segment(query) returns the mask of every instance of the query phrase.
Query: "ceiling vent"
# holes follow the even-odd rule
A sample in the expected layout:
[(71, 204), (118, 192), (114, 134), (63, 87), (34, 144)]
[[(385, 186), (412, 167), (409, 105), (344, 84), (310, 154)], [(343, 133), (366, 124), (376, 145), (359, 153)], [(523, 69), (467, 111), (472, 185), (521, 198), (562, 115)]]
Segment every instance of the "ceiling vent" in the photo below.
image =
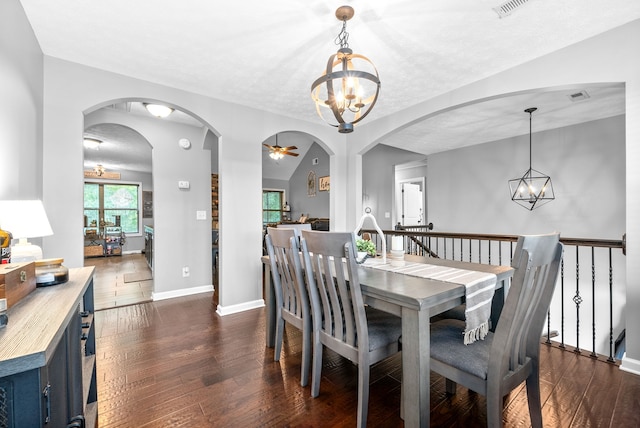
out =
[(529, 2), (529, 0), (510, 0), (499, 5), (493, 8), (493, 9), (501, 19), (510, 15), (515, 11)]
[(573, 102), (575, 102), (583, 100), (590, 98), (589, 94), (584, 90), (578, 92), (567, 95), (569, 99)]

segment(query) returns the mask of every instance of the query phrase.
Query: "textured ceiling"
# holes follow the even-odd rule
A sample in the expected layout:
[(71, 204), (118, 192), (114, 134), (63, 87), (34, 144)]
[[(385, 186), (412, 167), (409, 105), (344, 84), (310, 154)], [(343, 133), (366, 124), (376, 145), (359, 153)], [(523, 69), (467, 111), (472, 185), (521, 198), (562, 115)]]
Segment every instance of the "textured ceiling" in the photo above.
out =
[[(311, 81), (318, 77), (328, 58), (336, 49), (334, 40), (341, 27), (334, 10), (343, 3), (354, 6), (355, 16), (348, 24), (350, 48), (371, 58), (378, 70), (383, 84), (379, 101), (366, 120), (373, 121), (441, 94), (640, 18), (640, 0), (531, 0), (510, 16), (500, 19), (493, 9), (500, 2), (484, 0), (409, 0), (393, 2), (386, 0), (365, 0), (330, 2), (323, 0), (250, 1), (225, 3), (201, 0), (116, 0), (105, 2), (70, 0), (20, 0), (43, 51), (47, 55), (261, 109), (315, 122), (319, 121), (309, 95)], [(459, 112), (452, 112), (436, 121), (426, 121), (406, 129), (384, 143), (427, 154), (436, 146), (425, 143), (425, 135), (433, 134), (439, 143), (438, 150), (456, 147), (477, 131), (480, 119), (487, 138), (495, 139), (496, 135), (485, 130), (503, 129), (495, 124), (521, 120), (523, 109), (544, 99), (519, 99), (469, 107)], [(602, 108), (576, 110), (573, 121), (594, 120)], [(621, 89), (604, 103), (620, 107)], [(549, 104), (549, 108), (539, 105), (541, 119), (546, 112), (559, 111), (559, 106)], [(599, 102), (588, 87), (591, 96), (586, 102)], [(565, 101), (568, 94), (557, 94)]]

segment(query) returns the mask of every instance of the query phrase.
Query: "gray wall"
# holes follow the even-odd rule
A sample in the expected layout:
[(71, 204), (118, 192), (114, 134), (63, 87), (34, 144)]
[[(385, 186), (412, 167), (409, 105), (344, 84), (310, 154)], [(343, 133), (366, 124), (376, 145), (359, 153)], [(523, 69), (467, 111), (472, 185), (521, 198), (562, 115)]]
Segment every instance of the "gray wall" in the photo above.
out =
[(18, 1), (0, 1), (0, 7), (0, 59), (0, 131), (0, 149), (3, 161), (0, 170), (0, 199), (40, 199), (42, 195), (42, 150), (43, 60), (39, 45)]
[[(394, 191), (394, 166), (409, 162), (423, 159), (424, 155), (384, 145), (378, 144), (362, 156), (362, 175), (363, 209), (371, 208), (371, 214), (375, 217), (378, 224), (383, 230), (390, 230), (393, 226), (394, 218), (391, 214), (395, 211)], [(371, 224), (364, 223), (363, 228), (372, 228)], [(385, 213), (390, 213), (389, 217), (385, 218)]]
[[(313, 218), (329, 218), (329, 198), (330, 192), (325, 191), (321, 192), (318, 188), (318, 178), (325, 176), (329, 176), (329, 156), (321, 146), (314, 142), (289, 180), (289, 190), (288, 201), (291, 208), (291, 218), (295, 220), (299, 218), (303, 213)], [(316, 185), (316, 196), (309, 196), (307, 190), (307, 178), (310, 171), (314, 171), (316, 176), (315, 187)], [(318, 164), (313, 165), (312, 160), (318, 158)], [(334, 186), (337, 184), (332, 182), (331, 185)]]
[(434, 222), (434, 231), (478, 232), (504, 234), (529, 234), (559, 231), (563, 236), (620, 239), (625, 231), (625, 116), (611, 118), (532, 134), (533, 168), (550, 176), (557, 199), (533, 211), (528, 211), (510, 200), (508, 180), (522, 176), (529, 166), (529, 135), (431, 155), (428, 159), (427, 195), (429, 208), (429, 221)]

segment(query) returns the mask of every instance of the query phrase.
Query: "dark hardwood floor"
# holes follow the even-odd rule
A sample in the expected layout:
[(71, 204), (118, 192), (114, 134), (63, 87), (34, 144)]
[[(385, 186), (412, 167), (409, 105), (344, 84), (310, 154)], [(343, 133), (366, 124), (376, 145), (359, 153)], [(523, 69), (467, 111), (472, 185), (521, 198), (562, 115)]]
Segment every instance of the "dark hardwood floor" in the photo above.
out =
[[(216, 314), (211, 293), (103, 310), (96, 313), (99, 427), (353, 427), (356, 422), (357, 390), (357, 367), (328, 350), (325, 355), (320, 396), (314, 399), (310, 397), (310, 388), (299, 385), (301, 347), (300, 333), (291, 327), (286, 331), (281, 361), (273, 362), (273, 349), (265, 347), (265, 312), (261, 309), (220, 317)], [(545, 427), (640, 427), (640, 376), (623, 372), (615, 365), (542, 344), (541, 351), (541, 384)], [(444, 391), (444, 378), (431, 374), (431, 427), (485, 427), (484, 397), (459, 387), (456, 395), (448, 396)], [(401, 360), (399, 355), (372, 367), (368, 426), (375, 427), (402, 427), (403, 423), (399, 415)], [(504, 427), (530, 427), (525, 388), (521, 386), (505, 399)]]

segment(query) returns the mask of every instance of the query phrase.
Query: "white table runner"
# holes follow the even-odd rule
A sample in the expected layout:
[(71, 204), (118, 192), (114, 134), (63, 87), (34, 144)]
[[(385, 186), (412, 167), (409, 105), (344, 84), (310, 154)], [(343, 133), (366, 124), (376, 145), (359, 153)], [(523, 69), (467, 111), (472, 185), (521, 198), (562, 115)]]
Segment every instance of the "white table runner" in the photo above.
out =
[(424, 278), (464, 285), (466, 290), (466, 307), (465, 311), (466, 323), (464, 334), (464, 343), (469, 344), (475, 341), (484, 339), (489, 330), (489, 319), (491, 312), (491, 304), (497, 280), (496, 274), (413, 262), (407, 262), (402, 266), (396, 266), (373, 259), (368, 259), (361, 266), (378, 269)]

